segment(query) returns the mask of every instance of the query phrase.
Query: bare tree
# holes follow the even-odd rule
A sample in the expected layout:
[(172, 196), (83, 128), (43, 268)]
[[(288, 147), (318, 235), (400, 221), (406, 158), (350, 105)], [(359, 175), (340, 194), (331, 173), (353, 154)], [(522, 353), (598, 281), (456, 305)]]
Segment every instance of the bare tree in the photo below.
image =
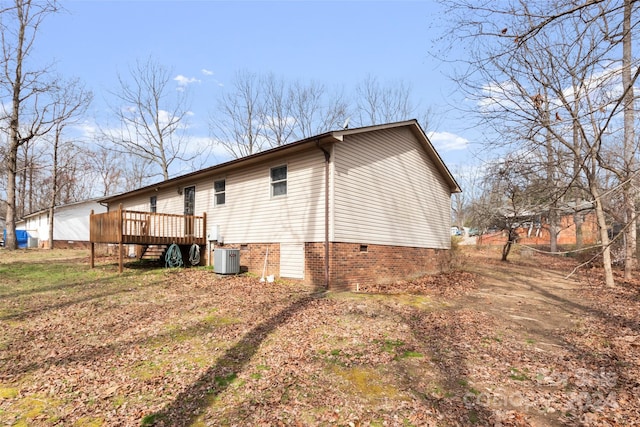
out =
[[(353, 117), (353, 125), (360, 126), (410, 119), (417, 110), (411, 100), (411, 89), (402, 82), (387, 86), (380, 85), (375, 77), (370, 77), (356, 89), (357, 107), (347, 100), (343, 90), (338, 88), (330, 90), (321, 82), (296, 80), (290, 83), (272, 74), (263, 77), (247, 70), (236, 73), (231, 92), (224, 93), (210, 121), (210, 134), (214, 142), (225, 148), (227, 152), (235, 158), (246, 156), (300, 139), (348, 126)], [(429, 110), (425, 110), (419, 118), (425, 129), (431, 115)]]
[(114, 194), (123, 189), (121, 181), (124, 175), (124, 171), (118, 160), (119, 155), (112, 150), (102, 147), (96, 147), (87, 153), (90, 167), (93, 173), (97, 176), (97, 180), (100, 184), (100, 188), (98, 196), (105, 196)]
[(51, 178), (51, 192), (49, 206), (49, 214), (48, 218), (49, 224), (49, 249), (54, 249), (54, 225), (55, 207), (60, 194), (60, 187), (59, 176), (60, 166), (59, 157), (61, 145), (66, 142), (63, 140), (65, 128), (73, 123), (86, 111), (93, 97), (92, 93), (85, 90), (80, 84), (78, 80), (74, 80), (60, 86), (59, 90), (54, 94), (56, 98), (52, 106), (52, 113), (55, 119), (52, 135), (52, 155)]
[(475, 206), (474, 201), (481, 199), (484, 186), (485, 176), (485, 171), (483, 166), (477, 165), (458, 165), (453, 168), (452, 172), (456, 179), (461, 184), (462, 192), (452, 195), (452, 203), (453, 223), (459, 226), (473, 226), (479, 229), (485, 228), (488, 226), (482, 217), (485, 212), (474, 212)]
[(119, 87), (118, 91), (110, 93), (116, 98), (110, 107), (119, 122), (119, 129), (102, 130), (103, 137), (114, 144), (113, 149), (124, 154), (130, 154), (155, 167), (151, 172), (151, 176), (159, 175), (165, 180), (169, 179), (171, 166), (177, 161), (191, 161), (195, 155), (188, 153), (184, 132), (189, 117), (188, 94), (183, 90), (171, 87), (172, 75), (170, 70), (151, 58), (144, 60), (138, 60), (135, 65), (130, 67), (128, 79), (118, 74)]
[(368, 75), (363, 82), (356, 87), (356, 108), (359, 125), (371, 125), (406, 120), (413, 117), (417, 109), (413, 104), (411, 100), (411, 87), (403, 82), (397, 82), (383, 86), (375, 76)]
[(546, 206), (546, 192), (543, 186), (538, 185), (543, 176), (540, 172), (540, 164), (528, 153), (513, 153), (487, 166), (487, 171), (481, 184), (484, 190), (482, 196), (474, 201), (474, 214), (478, 216), (475, 222), (485, 227), (501, 229), (507, 233), (507, 238), (502, 251), (502, 261), (507, 261), (510, 251), (518, 238), (517, 229), (525, 222), (535, 222), (539, 212)]
[(128, 160), (126, 167), (123, 172), (124, 187), (123, 191), (129, 191), (142, 187), (147, 181), (148, 177), (153, 175), (151, 172), (153, 165), (150, 160), (139, 157), (135, 157)]
[[(83, 147), (70, 140), (64, 139), (62, 144), (59, 144), (58, 151), (57, 180), (57, 192), (56, 205), (61, 205), (81, 201), (98, 195), (95, 191), (95, 182), (86, 151), (82, 149)], [(52, 175), (47, 182), (48, 186), (52, 186), (53, 180)], [(52, 200), (52, 196), (53, 190), (48, 193), (48, 201)]]
[(233, 84), (234, 92), (225, 94), (218, 106), (218, 113), (210, 119), (210, 132), (215, 143), (223, 146), (233, 157), (238, 158), (260, 152), (266, 144), (266, 139), (264, 135), (264, 125), (261, 118), (264, 117), (259, 77), (255, 74), (244, 70), (236, 73)]
[(18, 153), (18, 174), (16, 182), (16, 211), (17, 217), (22, 217), (41, 208), (40, 197), (43, 193), (38, 191), (44, 178), (46, 167), (44, 159), (45, 155), (44, 147), (38, 145), (35, 139), (20, 146)]
[[(617, 133), (616, 123), (624, 108), (625, 101), (640, 73), (624, 76), (624, 60), (612, 60), (615, 54), (614, 47), (619, 46), (614, 40), (615, 28), (619, 28), (623, 21), (620, 8), (616, 4), (608, 3), (613, 9), (593, 8), (582, 8), (579, 16), (568, 16), (554, 26), (556, 31), (572, 30), (569, 34), (560, 32), (565, 40), (578, 40), (571, 43), (548, 44), (549, 38), (541, 37), (549, 29), (541, 29), (535, 38), (531, 38), (526, 44), (533, 46), (534, 55), (527, 55), (527, 62), (540, 70), (542, 62), (557, 64), (554, 73), (539, 73), (536, 77), (537, 82), (554, 97), (556, 104), (563, 111), (555, 111), (556, 123), (542, 123), (547, 131), (574, 156), (578, 158), (579, 172), (584, 176), (598, 219), (606, 281), (609, 286), (614, 286), (611, 263), (605, 193), (610, 191), (602, 187), (604, 170), (616, 176), (618, 181), (612, 184), (612, 189), (621, 186), (625, 201), (625, 231), (633, 225), (628, 221), (635, 217), (635, 195), (629, 192), (632, 187), (624, 184), (638, 172), (635, 159), (636, 152), (635, 145), (626, 140), (622, 148), (623, 162), (615, 162), (617, 149), (610, 141)], [(571, 127), (577, 128), (582, 148), (576, 150), (575, 143), (560, 123), (565, 115), (571, 118)], [(627, 261), (633, 264), (634, 250), (628, 250)], [(571, 85), (567, 84), (568, 80), (557, 76), (567, 76), (571, 81)], [(615, 89), (621, 85), (623, 90)]]
[(2, 102), (2, 115), (9, 125), (3, 125), (3, 130), (9, 134), (9, 144), (5, 166), (8, 175), (7, 184), (7, 216), (6, 220), (7, 238), (5, 246), (13, 251), (17, 246), (15, 230), (16, 220), (16, 179), (18, 172), (18, 151), (20, 147), (45, 134), (51, 129), (54, 123), (50, 113), (51, 106), (46, 98), (54, 84), (47, 77), (47, 69), (27, 69), (26, 60), (31, 54), (40, 25), (48, 15), (57, 11), (58, 7), (55, 1), (38, 2), (29, 0), (16, 0), (13, 4), (0, 11), (2, 44), (2, 59), (0, 85), (3, 99), (11, 101)]
[(293, 114), (293, 94), (286, 85), (283, 79), (277, 77), (271, 73), (266, 76), (261, 82), (261, 91), (264, 99), (263, 104), (261, 121), (264, 125), (264, 136), (269, 147), (275, 147), (283, 145), (289, 142), (293, 139), (296, 126), (296, 121)]
[(297, 81), (292, 84), (290, 89), (293, 106), (292, 107), (292, 113), (296, 123), (296, 137), (301, 138), (310, 137), (314, 135), (334, 129), (341, 128), (347, 119), (349, 109), (348, 104), (343, 98), (342, 94), (339, 92), (333, 94), (329, 93), (324, 85), (313, 81), (307, 84)]
[(632, 0), (624, 0), (624, 8), (622, 24), (622, 68), (621, 72), (622, 86), (625, 91), (623, 98), (624, 124), (623, 149), (624, 163), (622, 177), (624, 193), (625, 231), (625, 268), (624, 275), (625, 279), (632, 279), (632, 271), (636, 268), (637, 230), (636, 198), (638, 193), (634, 184), (634, 175), (638, 172), (637, 148), (635, 136), (634, 80), (632, 70), (633, 63), (632, 48)]
[[(610, 160), (614, 158), (605, 141), (615, 132), (614, 124), (620, 114), (624, 98), (637, 78), (637, 72), (621, 85), (619, 61), (613, 61), (618, 43), (611, 38), (622, 21), (622, 6), (616, 2), (587, 1), (576, 6), (575, 2), (554, 1), (544, 2), (513, 1), (505, 4), (463, 2), (454, 1), (457, 8), (463, 3), (468, 9), (457, 11), (465, 16), (456, 24), (463, 38), (473, 43), (471, 58), (465, 62), (471, 72), (457, 77), (467, 94), (478, 96), (482, 120), (519, 149), (528, 146), (543, 148), (547, 155), (540, 158), (546, 165), (548, 189), (556, 201), (570, 193), (570, 187), (583, 183), (597, 216), (607, 285), (613, 285), (605, 203), (607, 189), (602, 186), (604, 173), (610, 172), (619, 177), (622, 170)], [(559, 180), (556, 174), (562, 171), (570, 171), (566, 181)], [(622, 90), (616, 90), (616, 86), (623, 86)]]
[(249, 155), (290, 142), (294, 139), (306, 138), (341, 126), (348, 116), (348, 105), (339, 94), (329, 94), (324, 85), (314, 82), (308, 84), (298, 81), (289, 84), (271, 74), (262, 78), (257, 74), (246, 71), (236, 73), (232, 92), (224, 94), (210, 120), (210, 133), (215, 143), (224, 147), (228, 153), (237, 158)]

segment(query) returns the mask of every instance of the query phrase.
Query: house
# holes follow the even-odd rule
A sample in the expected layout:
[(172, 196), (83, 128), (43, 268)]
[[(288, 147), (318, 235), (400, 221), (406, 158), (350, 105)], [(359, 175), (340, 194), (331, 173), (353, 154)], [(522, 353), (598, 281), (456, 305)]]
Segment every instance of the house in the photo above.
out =
[(159, 243), (170, 226), (151, 225), (161, 221), (154, 215), (187, 215), (190, 220), (172, 228), (179, 230), (182, 243), (190, 235), (197, 244), (205, 243), (209, 261), (214, 248), (238, 248), (242, 267), (251, 272), (299, 280), (321, 287), (333, 289), (356, 289), (362, 283), (390, 281), (439, 271), (448, 257), (451, 221), (450, 216), (451, 194), (460, 191), (459, 186), (417, 122), (409, 121), (329, 132), (101, 200), (109, 207), (110, 213), (120, 211), (120, 230), (109, 238), (99, 237), (110, 233), (107, 216), (96, 217), (92, 241), (134, 243), (145, 242), (139, 233), (152, 234)]
[[(99, 203), (97, 199), (93, 199), (54, 207), (53, 240), (53, 247), (58, 248), (89, 247), (89, 216), (91, 212), (106, 212), (107, 208)], [(16, 230), (25, 230), (28, 234), (30, 247), (50, 248), (49, 235), (49, 208), (27, 215), (16, 223)]]
[[(584, 202), (579, 209), (569, 203), (565, 206), (558, 209), (558, 230), (556, 239), (558, 245), (576, 245), (577, 241), (576, 232), (576, 216), (579, 215), (581, 236), (583, 245), (593, 245), (599, 241), (599, 232), (595, 213), (590, 203)], [(528, 246), (550, 246), (551, 239), (548, 212), (543, 212), (521, 218), (516, 225), (517, 243)], [(496, 230), (495, 232), (479, 235), (476, 243), (482, 245), (505, 245), (509, 233), (505, 230)]]

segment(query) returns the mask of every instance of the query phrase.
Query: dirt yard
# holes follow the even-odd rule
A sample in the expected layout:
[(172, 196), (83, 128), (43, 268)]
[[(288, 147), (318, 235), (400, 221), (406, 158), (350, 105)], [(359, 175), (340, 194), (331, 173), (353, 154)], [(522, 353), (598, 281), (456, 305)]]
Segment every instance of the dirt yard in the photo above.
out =
[(365, 287), (358, 293), (328, 293), (288, 283), (262, 283), (255, 277), (221, 277), (206, 269), (150, 270), (133, 264), (118, 276), (114, 262), (106, 261), (89, 271), (86, 253), (25, 251), (17, 255), (0, 250), (0, 424), (24, 426), (203, 426), (292, 425), (296, 426), (631, 425), (640, 423), (640, 283), (621, 283), (614, 289), (604, 288), (597, 268), (580, 272), (578, 277), (565, 278), (575, 264), (572, 259), (513, 255), (511, 263), (500, 263), (498, 252), (465, 248), (462, 271), (407, 282)]

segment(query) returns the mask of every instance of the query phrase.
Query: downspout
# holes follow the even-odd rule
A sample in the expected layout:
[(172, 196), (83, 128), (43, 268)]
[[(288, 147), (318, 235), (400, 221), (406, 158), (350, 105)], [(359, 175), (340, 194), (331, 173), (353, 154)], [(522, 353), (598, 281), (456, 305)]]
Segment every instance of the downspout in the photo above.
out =
[(316, 146), (324, 153), (325, 161), (325, 188), (324, 207), (325, 215), (324, 222), (325, 220), (324, 229), (324, 268), (325, 282), (324, 284), (325, 290), (329, 290), (329, 172), (330, 152), (320, 145), (319, 140), (316, 140)]

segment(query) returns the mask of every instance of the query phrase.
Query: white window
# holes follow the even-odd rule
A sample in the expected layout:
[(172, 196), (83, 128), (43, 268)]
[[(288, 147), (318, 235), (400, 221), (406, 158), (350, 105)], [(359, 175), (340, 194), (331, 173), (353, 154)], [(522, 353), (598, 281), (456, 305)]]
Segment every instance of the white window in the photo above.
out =
[(225, 204), (226, 196), (226, 180), (218, 180), (214, 182), (214, 203), (216, 206)]
[(287, 166), (286, 165), (282, 166), (271, 168), (271, 196), (273, 197), (287, 195)]

